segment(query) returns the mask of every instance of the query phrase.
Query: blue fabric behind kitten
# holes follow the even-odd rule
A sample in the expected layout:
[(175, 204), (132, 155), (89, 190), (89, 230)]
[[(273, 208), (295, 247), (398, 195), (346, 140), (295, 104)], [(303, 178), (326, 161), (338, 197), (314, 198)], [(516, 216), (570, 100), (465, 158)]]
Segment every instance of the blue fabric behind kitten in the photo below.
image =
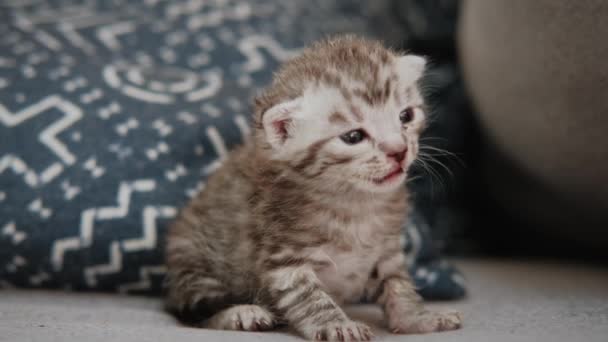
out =
[[(401, 36), (400, 25), (387, 18), (388, 1), (285, 1), (273, 0), (208, 2), (194, 0), (84, 1), (47, 0), (29, 3), (7, 2), (0, 14), (0, 286), (12, 286), (101, 290), (156, 294), (161, 291), (163, 274), (162, 249), (166, 225), (190, 196), (204, 187), (204, 177), (214, 171), (225, 152), (246, 135), (250, 99), (256, 88), (266, 84), (277, 65), (304, 45), (328, 33), (349, 32), (378, 36), (379, 31)], [(416, 212), (406, 226), (406, 249), (412, 257), (411, 271), (424, 298), (448, 299), (463, 296), (462, 278), (435, 250), (425, 220)]]

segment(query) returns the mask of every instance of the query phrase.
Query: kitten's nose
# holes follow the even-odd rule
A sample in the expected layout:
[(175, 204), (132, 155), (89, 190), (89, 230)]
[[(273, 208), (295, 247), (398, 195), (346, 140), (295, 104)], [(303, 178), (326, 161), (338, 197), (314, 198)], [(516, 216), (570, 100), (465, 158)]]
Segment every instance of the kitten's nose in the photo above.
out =
[(394, 159), (397, 163), (401, 163), (405, 158), (408, 148), (407, 143), (403, 141), (397, 141), (394, 140), (390, 141), (384, 141), (379, 144), (379, 149), (386, 154), (387, 158)]
[(387, 156), (390, 158), (394, 159), (397, 163), (401, 163), (405, 158), (406, 154), (408, 150), (406, 146), (404, 150), (403, 148), (402, 150), (397, 152), (387, 153)]

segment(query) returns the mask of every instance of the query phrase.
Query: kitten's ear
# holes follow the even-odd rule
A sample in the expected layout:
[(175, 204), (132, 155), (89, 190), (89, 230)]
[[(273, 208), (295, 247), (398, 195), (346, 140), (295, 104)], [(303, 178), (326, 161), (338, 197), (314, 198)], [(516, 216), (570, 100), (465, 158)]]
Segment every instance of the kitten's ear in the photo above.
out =
[(263, 114), (262, 121), (267, 141), (274, 149), (281, 147), (290, 138), (293, 127), (293, 114), (300, 109), (301, 97), (287, 102), (280, 103), (270, 108)]
[(397, 58), (397, 67), (398, 71), (403, 79), (409, 82), (414, 82), (420, 79), (424, 72), (426, 65), (426, 59), (423, 57), (415, 55), (405, 55)]

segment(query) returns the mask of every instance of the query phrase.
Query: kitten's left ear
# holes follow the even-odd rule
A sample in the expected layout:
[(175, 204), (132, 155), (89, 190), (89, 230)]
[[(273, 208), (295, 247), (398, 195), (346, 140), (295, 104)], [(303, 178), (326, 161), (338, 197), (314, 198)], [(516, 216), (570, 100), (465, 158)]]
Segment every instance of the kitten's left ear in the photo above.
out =
[(291, 100), (277, 104), (263, 113), (262, 122), (267, 141), (272, 147), (276, 149), (284, 145), (293, 132), (293, 127), (294, 113), (301, 108), (301, 98), (296, 98), (298, 99)]
[(410, 82), (414, 82), (420, 79), (424, 72), (426, 65), (426, 59), (423, 57), (415, 55), (405, 55), (397, 58), (397, 67), (398, 71), (403, 79)]

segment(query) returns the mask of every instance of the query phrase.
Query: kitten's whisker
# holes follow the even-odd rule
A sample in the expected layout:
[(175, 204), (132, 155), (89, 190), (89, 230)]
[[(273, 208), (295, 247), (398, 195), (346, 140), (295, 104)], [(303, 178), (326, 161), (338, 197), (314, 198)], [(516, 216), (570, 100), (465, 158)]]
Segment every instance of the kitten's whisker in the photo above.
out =
[(435, 187), (434, 189), (435, 184), (434, 181), (438, 182), (439, 184), (439, 188), (441, 188), (444, 186), (440, 176), (427, 162), (421, 159), (422, 163), (423, 161), (424, 168), (430, 176), (431, 192), (433, 195), (435, 192)]
[[(448, 156), (455, 159), (462, 167), (466, 167), (465, 163), (459, 155), (450, 151), (436, 147), (427, 145), (420, 145), (419, 150), (420, 148), (421, 154), (431, 155)], [(437, 154), (432, 154), (424, 153), (425, 150), (430, 151), (437, 152)]]
[(443, 163), (431, 155), (420, 155), (420, 158), (426, 161), (436, 163), (448, 172), (453, 179), (454, 176), (453, 171), (449, 168)]
[(429, 145), (424, 145), (422, 144), (418, 147), (421, 149), (425, 149), (439, 152), (443, 153), (447, 155), (457, 156), (457, 154), (448, 150), (433, 146)]
[(420, 159), (416, 159), (420, 164), (425, 171), (429, 174), (430, 178), (429, 177), (431, 188), (431, 193), (435, 193), (433, 180), (435, 179), (439, 184), (441, 189), (445, 189), (447, 187), (446, 186), (441, 177), (439, 173), (430, 165), (423, 159), (418, 158)]
[(423, 151), (424, 152), (420, 153), (421, 155), (428, 156), (437, 156), (441, 157), (448, 156), (450, 155), (443, 153), (427, 153)]
[(419, 139), (420, 142), (431, 140), (434, 140), (447, 141), (448, 139), (442, 137), (430, 136), (424, 136)]
[(406, 181), (406, 183), (409, 183), (417, 180), (423, 178), (422, 176), (413, 176), (415, 177), (408, 178)]

